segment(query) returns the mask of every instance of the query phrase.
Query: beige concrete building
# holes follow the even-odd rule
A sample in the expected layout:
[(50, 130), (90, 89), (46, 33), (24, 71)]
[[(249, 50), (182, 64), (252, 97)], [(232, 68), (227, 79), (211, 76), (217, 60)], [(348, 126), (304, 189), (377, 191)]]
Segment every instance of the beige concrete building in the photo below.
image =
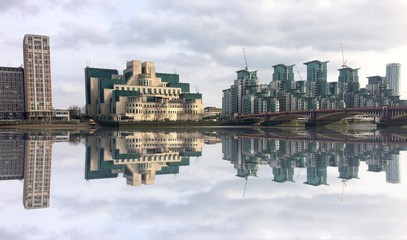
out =
[(201, 93), (189, 93), (189, 84), (179, 82), (179, 74), (174, 74), (156, 73), (154, 63), (152, 62), (142, 62), (138, 60), (128, 61), (122, 76), (118, 74), (117, 70), (90, 68), (85, 68), (86, 102), (86, 112), (89, 116), (101, 119), (121, 121), (197, 121), (202, 119), (204, 111)]
[(27, 34), (24, 37), (23, 43), (24, 59), (25, 95), (25, 110), (27, 119), (36, 119), (40, 120), (51, 119), (53, 114), (52, 109), (52, 99), (51, 76), (50, 53), (50, 44), (48, 36)]

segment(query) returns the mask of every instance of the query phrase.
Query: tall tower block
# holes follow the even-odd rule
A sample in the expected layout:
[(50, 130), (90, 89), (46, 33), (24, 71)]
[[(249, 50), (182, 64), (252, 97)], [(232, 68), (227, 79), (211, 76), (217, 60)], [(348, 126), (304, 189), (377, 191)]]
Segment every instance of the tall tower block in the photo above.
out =
[(392, 92), (393, 96), (399, 96), (400, 94), (400, 72), (401, 64), (399, 63), (390, 63), (386, 65), (386, 79), (389, 85), (389, 88), (393, 90)]
[(50, 51), (50, 44), (48, 36), (28, 34), (24, 36), (23, 44), (24, 58), (25, 93), (25, 111), (27, 119), (46, 120), (51, 119), (53, 111), (52, 110), (52, 99), (51, 76)]

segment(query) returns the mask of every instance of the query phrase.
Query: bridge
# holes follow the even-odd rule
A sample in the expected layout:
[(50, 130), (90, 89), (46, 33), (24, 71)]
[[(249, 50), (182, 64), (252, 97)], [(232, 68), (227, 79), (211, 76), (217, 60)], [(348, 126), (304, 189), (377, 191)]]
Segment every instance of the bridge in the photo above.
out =
[(306, 126), (322, 126), (334, 123), (340, 123), (351, 117), (360, 115), (372, 117), (374, 122), (379, 126), (400, 126), (407, 125), (407, 106), (384, 106), (380, 107), (352, 108), (321, 109), (317, 109), (298, 111), (276, 112), (269, 112), (254, 114), (242, 114), (237, 116), (237, 120), (242, 123), (261, 125), (278, 125), (300, 121), (304, 121)]

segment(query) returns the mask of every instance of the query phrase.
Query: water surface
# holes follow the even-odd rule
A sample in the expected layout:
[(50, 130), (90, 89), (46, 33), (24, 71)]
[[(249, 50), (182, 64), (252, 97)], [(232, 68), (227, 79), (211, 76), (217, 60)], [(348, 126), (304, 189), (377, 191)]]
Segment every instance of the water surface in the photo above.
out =
[(0, 239), (7, 239), (315, 239), (338, 238), (394, 239), (407, 237), (404, 228), (407, 224), (407, 183), (407, 131), (402, 129), (390, 130), (346, 130), (342, 131), (322, 130), (307, 131), (299, 129), (228, 129), (141, 131), (111, 131), (103, 130), (94, 132), (75, 132), (53, 131), (38, 133), (7, 130), (0, 133), (0, 193), (1, 216)]

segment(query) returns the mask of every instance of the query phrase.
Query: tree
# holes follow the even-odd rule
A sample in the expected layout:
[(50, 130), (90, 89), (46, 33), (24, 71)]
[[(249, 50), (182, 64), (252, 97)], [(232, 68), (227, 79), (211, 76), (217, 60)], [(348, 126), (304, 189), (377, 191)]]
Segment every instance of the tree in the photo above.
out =
[(81, 119), (82, 115), (83, 115), (83, 111), (84, 107), (80, 107), (76, 105), (73, 105), (68, 108), (68, 109), (70, 116), (71, 119)]

